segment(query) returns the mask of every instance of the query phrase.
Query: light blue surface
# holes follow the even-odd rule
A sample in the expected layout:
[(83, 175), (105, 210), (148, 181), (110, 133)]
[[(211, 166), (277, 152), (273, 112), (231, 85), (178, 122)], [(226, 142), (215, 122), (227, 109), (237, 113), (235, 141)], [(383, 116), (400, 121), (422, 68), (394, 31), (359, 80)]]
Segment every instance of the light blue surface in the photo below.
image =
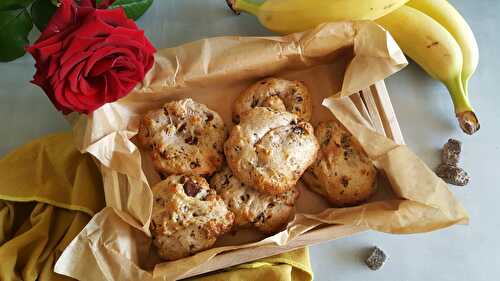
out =
[[(499, 37), (500, 23), (500, 1), (492, 0), (473, 1), (453, 0), (455, 5), (469, 22), (476, 35), (480, 48), (481, 59), (479, 68), (470, 84), (470, 94), (481, 121), (482, 128), (476, 135), (469, 137), (462, 134), (452, 114), (452, 105), (444, 87), (439, 83), (432, 80), (413, 63), (401, 72), (388, 79), (387, 84), (394, 107), (407, 143), (431, 168), (439, 163), (439, 149), (449, 137), (456, 137), (464, 142), (462, 166), (472, 175), (472, 182), (465, 188), (450, 187), (454, 194), (461, 199), (471, 216), (470, 226), (457, 226), (444, 230), (426, 234), (399, 236), (371, 232), (311, 247), (311, 258), (316, 280), (369, 280), (408, 281), (437, 280), (441, 281), (470, 280), (492, 281), (500, 279), (500, 200), (500, 111), (497, 107), (500, 103), (500, 93), (498, 83), (500, 79), (500, 41)], [(245, 15), (235, 17), (226, 9), (224, 0), (156, 0), (153, 7), (138, 21), (157, 48), (173, 47), (179, 44), (206, 37), (222, 35), (270, 35), (253, 17)], [(70, 129), (63, 117), (55, 110), (40, 89), (28, 83), (34, 73), (33, 60), (26, 56), (16, 61), (0, 65), (0, 130), (2, 138), (0, 145), (0, 156), (21, 144), (48, 133)], [(366, 248), (376, 244), (390, 255), (388, 263), (379, 272), (373, 272), (366, 268), (362, 262)]]

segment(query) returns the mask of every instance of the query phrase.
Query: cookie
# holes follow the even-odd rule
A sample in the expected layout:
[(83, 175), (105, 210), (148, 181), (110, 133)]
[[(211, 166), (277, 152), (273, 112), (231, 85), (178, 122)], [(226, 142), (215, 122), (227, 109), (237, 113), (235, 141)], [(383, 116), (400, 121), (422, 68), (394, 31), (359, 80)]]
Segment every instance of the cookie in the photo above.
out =
[(157, 247), (159, 256), (167, 260), (173, 260), (188, 256), (213, 246), (217, 238), (231, 229), (234, 219), (233, 213), (228, 210), (223, 200), (217, 195), (215, 190), (211, 189), (205, 179), (196, 175), (187, 176), (181, 175), (172, 175), (156, 185), (152, 189), (154, 201), (150, 229), (154, 238), (153, 243)]
[(312, 110), (312, 100), (309, 92), (305, 85), (299, 81), (293, 81), (277, 78), (267, 78), (256, 83), (251, 86), (241, 94), (235, 101), (233, 109), (233, 121), (237, 124), (241, 118), (241, 114), (256, 107), (270, 107), (278, 111), (287, 111), (296, 115), (306, 121), (311, 120)]
[(279, 111), (266, 107), (258, 107), (242, 114), (240, 125), (234, 126), (227, 141), (224, 145), (224, 149), (228, 165), (236, 177), (244, 183), (262, 192), (273, 194), (280, 194), (295, 188), (296, 183), (306, 169), (315, 159), (319, 146), (314, 134), (314, 130), (311, 124), (300, 120), (297, 116), (288, 112)]
[(224, 159), (223, 150), (223, 145), (225, 137), (225, 130), (223, 120), (216, 112), (209, 109), (204, 105), (196, 102), (190, 98), (166, 103), (161, 109), (150, 111), (141, 120), (138, 137), (142, 145), (151, 149), (151, 155), (155, 168), (160, 172), (167, 175), (172, 174), (185, 174), (208, 175), (216, 171), (222, 164)]
[(305, 183), (313, 190), (327, 198), (334, 206), (352, 206), (367, 200), (376, 190), (376, 182), (377, 172), (372, 162), (363, 150), (360, 145), (344, 127), (336, 121), (321, 122), (316, 128), (316, 135), (320, 144), (320, 150), (316, 160), (302, 177)]
[(260, 192), (248, 186), (241, 182), (234, 176), (228, 167), (224, 167), (222, 170), (214, 174), (210, 181), (210, 187), (215, 189), (235, 216), (234, 225), (242, 227), (252, 226), (267, 234), (278, 232), (288, 223), (294, 211), (294, 205), (299, 193), (296, 188), (294, 188), (284, 193), (278, 195), (274, 195)]

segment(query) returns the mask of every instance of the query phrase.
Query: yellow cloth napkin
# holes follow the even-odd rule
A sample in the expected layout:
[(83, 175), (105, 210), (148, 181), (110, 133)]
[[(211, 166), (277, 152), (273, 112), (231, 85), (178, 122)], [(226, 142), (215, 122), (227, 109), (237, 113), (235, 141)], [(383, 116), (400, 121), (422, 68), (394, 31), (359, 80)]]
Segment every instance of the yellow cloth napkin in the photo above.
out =
[(256, 261), (232, 267), (215, 273), (211, 273), (205, 276), (201, 276), (188, 279), (190, 281), (253, 281), (308, 281), (313, 280), (313, 275), (310, 262), (308, 248), (306, 247), (286, 253), (261, 259)]
[[(81, 154), (74, 148), (71, 133), (59, 133), (42, 138), (13, 151), (0, 160), (0, 280), (21, 280), (28, 281), (69, 280), (73, 279), (52, 272), (55, 262), (64, 249), (89, 221), (92, 216), (105, 206), (101, 177), (97, 168), (90, 156)], [(262, 281), (273, 280), (307, 281), (313, 279), (307, 247), (287, 253), (232, 267), (224, 270), (189, 279), (203, 281), (244, 281), (257, 280)]]
[(61, 133), (42, 138), (13, 151), (0, 160), (0, 280), (70, 280), (72, 279), (53, 272), (54, 263), (64, 249), (89, 221), (94, 214), (104, 207), (104, 199), (101, 176), (91, 157), (80, 153), (73, 147), (71, 133)]

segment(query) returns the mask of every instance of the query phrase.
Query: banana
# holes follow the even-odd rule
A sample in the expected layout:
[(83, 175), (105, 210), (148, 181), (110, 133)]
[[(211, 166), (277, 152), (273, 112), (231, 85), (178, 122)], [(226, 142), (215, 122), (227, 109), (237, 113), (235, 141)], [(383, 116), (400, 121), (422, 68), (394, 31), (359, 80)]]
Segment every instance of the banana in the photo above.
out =
[(403, 6), (387, 15), (375, 21), (388, 30), (405, 53), (424, 69), (428, 73), (434, 78), (443, 82), (448, 89), (454, 104), (455, 112), (459, 122), (460, 126), (465, 133), (472, 134), (478, 130), (480, 126), (477, 118), (465, 92), (462, 82), (463, 56), (461, 48), (453, 36), (438, 22), (429, 16), (414, 8), (407, 6)]
[(465, 20), (455, 8), (446, 0), (411, 0), (406, 4), (428, 15), (438, 22), (450, 32), (461, 48), (463, 56), (462, 81), (465, 92), (468, 93), (468, 81), (477, 68), (479, 61), (479, 52), (477, 43), (474, 35), (471, 29)]
[(229, 6), (234, 12), (238, 13), (242, 11), (255, 15), (261, 23), (265, 27), (272, 31), (285, 34), (302, 31), (312, 28), (321, 23), (325, 22), (347, 20), (373, 20), (389, 13), (404, 5), (409, 0), (285, 0), (268, 0), (261, 3), (256, 3), (251, 0), (226, 0)]

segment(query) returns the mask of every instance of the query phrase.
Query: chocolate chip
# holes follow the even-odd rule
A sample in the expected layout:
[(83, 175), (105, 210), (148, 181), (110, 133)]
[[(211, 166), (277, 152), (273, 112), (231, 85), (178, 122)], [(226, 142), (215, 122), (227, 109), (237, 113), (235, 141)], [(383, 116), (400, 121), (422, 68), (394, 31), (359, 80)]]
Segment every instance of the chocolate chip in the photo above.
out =
[(184, 131), (186, 127), (186, 123), (182, 123), (177, 130), (180, 132)]
[(275, 204), (271, 202), (271, 204), (270, 202), (267, 206), (267, 208), (272, 208), (276, 205)]
[(190, 168), (194, 169), (201, 166), (197, 161), (195, 162), (191, 162), (190, 164)]
[(239, 124), (240, 120), (240, 116), (238, 115), (237, 115), (233, 117), (233, 121), (235, 124)]
[(347, 161), (350, 154), (348, 150), (345, 150), (344, 153), (344, 160)]
[(259, 222), (264, 223), (265, 217), (264, 212), (261, 212), (256, 218), (254, 221), (254, 223), (261, 221)]
[(296, 102), (302, 102), (303, 100), (303, 98), (299, 96), (297, 97), (296, 98)]
[(186, 181), (187, 177), (185, 176), (181, 176), (180, 181), (181, 184), (184, 184)]
[(229, 183), (229, 179), (233, 176), (229, 175), (225, 175), (224, 178), (224, 183), (223, 181), (222, 185), (228, 185)]
[(214, 119), (214, 115), (212, 113), (208, 113), (207, 112), (206, 117), (207, 115), (206, 122), (209, 122), (213, 120)]
[(267, 81), (261, 81), (260, 84), (263, 85), (267, 84)]
[(190, 136), (186, 138), (185, 141), (187, 144), (194, 145), (198, 144), (198, 139), (199, 138)]
[(304, 128), (297, 126), (292, 129), (293, 133), (301, 135), (305, 134), (305, 132)]
[(342, 176), (341, 179), (341, 184), (345, 187), (347, 187), (349, 184), (349, 178), (346, 176)]
[(183, 185), (184, 190), (185, 194), (191, 197), (193, 197), (197, 195), (201, 188), (196, 183), (189, 179), (187, 179)]
[(341, 137), (341, 146), (345, 149), (350, 147), (350, 135), (344, 134)]
[(330, 141), (332, 137), (332, 135), (331, 131), (327, 131), (326, 135), (322, 143), (323, 146), (326, 146)]
[(292, 120), (290, 123), (290, 125), (295, 126), (297, 124), (296, 120)]
[(250, 195), (248, 194), (244, 194), (246, 195), (241, 195), (240, 198), (241, 201), (244, 202), (248, 201), (250, 199)]
[(259, 101), (257, 99), (253, 99), (251, 105), (252, 108), (254, 108), (258, 105)]

